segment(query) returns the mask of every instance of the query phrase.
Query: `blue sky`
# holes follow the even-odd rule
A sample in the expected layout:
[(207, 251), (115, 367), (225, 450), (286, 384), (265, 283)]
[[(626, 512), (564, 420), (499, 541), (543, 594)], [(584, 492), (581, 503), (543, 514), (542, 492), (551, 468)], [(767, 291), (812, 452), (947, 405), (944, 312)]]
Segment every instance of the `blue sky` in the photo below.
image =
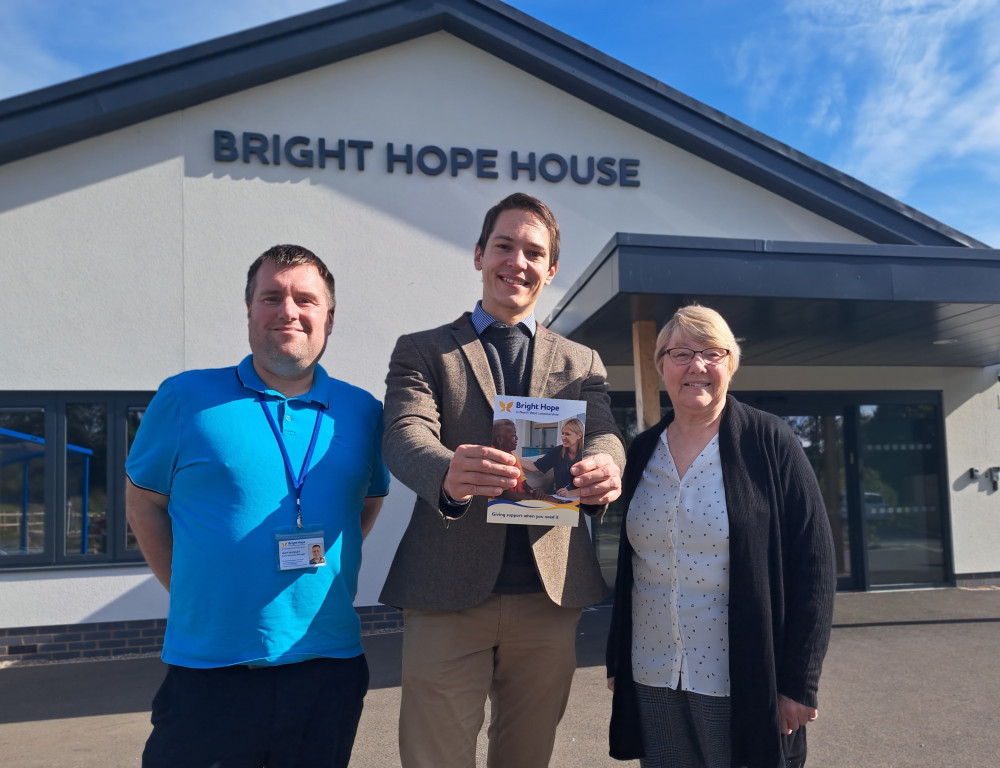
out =
[[(574, 0), (514, 0), (513, 6), (659, 80), (992, 246), (1000, 246), (1000, 0)], [(0, 99), (327, 5), (321, 0), (1, 0), (0, 13)]]

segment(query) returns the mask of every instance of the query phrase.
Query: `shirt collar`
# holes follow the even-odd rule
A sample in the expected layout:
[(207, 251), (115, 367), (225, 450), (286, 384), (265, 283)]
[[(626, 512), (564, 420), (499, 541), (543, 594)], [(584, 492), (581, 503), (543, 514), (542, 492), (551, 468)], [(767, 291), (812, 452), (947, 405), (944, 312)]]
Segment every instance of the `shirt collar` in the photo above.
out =
[[(496, 325), (502, 327), (509, 327), (492, 316), (483, 309), (481, 301), (476, 304), (470, 319), (478, 336), (481, 335), (486, 328), (492, 325)], [(530, 337), (534, 337), (537, 327), (537, 323), (533, 312), (518, 324), (524, 327)]]
[[(247, 355), (238, 365), (236, 371), (238, 379), (242, 386), (260, 394), (266, 394), (270, 396), (284, 398), (281, 393), (267, 387), (260, 377), (253, 365), (253, 355)], [(316, 365), (314, 372), (314, 380), (311, 388), (304, 394), (284, 399), (291, 400), (298, 400), (316, 403), (325, 409), (329, 409), (329, 389), (327, 385), (329, 378), (322, 366)]]

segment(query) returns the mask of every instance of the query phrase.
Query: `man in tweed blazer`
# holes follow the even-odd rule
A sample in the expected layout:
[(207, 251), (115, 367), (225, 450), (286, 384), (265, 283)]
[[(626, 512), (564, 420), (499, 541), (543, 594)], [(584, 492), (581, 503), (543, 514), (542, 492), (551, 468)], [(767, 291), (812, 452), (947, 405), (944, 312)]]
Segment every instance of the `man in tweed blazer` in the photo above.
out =
[(572, 468), (585, 514), (598, 515), (620, 494), (624, 450), (610, 411), (605, 370), (596, 352), (537, 325), (533, 312), (537, 299), (558, 269), (559, 229), (548, 207), (531, 196), (515, 193), (488, 211), (475, 252), (475, 267), (483, 273), (483, 298), (476, 308), (445, 327), (400, 337), (391, 358), (385, 402), (384, 456), (393, 474), (417, 493), (417, 501), (382, 591), (381, 602), (404, 609), (403, 684), (400, 720), (400, 754), (403, 768), (474, 768), (477, 736), (483, 721), (486, 696), (491, 698), (488, 768), (543, 768), (547, 766), (574, 672), (576, 627), (582, 607), (603, 600), (606, 590), (585, 522), (572, 526), (507, 525), (486, 523), (486, 501), (516, 484), (519, 473), (512, 455), (491, 446), (494, 394), (582, 400), (587, 401), (586, 439), (582, 460)]

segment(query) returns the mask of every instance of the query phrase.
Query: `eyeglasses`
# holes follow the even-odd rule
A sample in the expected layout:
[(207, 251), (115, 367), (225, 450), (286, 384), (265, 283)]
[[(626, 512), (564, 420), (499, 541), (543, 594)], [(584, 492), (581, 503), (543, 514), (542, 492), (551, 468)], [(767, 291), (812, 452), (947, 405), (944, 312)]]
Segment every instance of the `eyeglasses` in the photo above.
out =
[(673, 363), (679, 365), (686, 365), (692, 362), (696, 355), (700, 354), (706, 365), (713, 366), (719, 365), (729, 354), (729, 350), (717, 347), (708, 348), (701, 350), (697, 350), (681, 347), (677, 347), (665, 350), (665, 354), (668, 355)]

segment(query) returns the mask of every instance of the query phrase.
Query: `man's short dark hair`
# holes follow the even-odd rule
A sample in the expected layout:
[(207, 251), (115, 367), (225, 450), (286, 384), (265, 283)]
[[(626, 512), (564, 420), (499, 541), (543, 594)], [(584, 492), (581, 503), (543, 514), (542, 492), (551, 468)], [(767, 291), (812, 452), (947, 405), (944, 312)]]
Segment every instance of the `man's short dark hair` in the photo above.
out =
[(252, 302), (256, 284), (256, 276), (261, 266), (266, 262), (273, 263), (277, 269), (284, 269), (304, 265), (310, 265), (316, 267), (326, 286), (331, 309), (335, 307), (335, 284), (334, 277), (321, 259), (312, 252), (302, 246), (287, 244), (273, 246), (262, 254), (253, 262), (248, 271), (245, 292), (245, 300), (248, 304)]
[(560, 248), (560, 233), (558, 225), (552, 212), (545, 204), (533, 196), (523, 193), (514, 193), (503, 199), (489, 210), (486, 214), (477, 246), (481, 253), (485, 252), (487, 243), (496, 225), (497, 220), (501, 213), (508, 210), (518, 210), (526, 212), (538, 218), (548, 230), (549, 236), (549, 266), (557, 265)]

